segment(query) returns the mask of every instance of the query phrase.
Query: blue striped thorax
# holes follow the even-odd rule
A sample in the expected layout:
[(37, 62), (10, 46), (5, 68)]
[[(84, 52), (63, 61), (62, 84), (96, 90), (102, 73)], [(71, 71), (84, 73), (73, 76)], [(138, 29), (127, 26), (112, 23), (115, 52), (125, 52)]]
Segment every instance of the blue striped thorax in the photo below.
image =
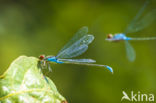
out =
[(60, 61), (54, 56), (49, 56), (51, 57), (47, 57), (46, 60), (48, 61), (55, 62), (60, 64), (64, 63)]
[(130, 40), (132, 39), (128, 37), (123, 33), (118, 33), (114, 35), (110, 34), (109, 33), (106, 40), (111, 41), (115, 41), (126, 40)]

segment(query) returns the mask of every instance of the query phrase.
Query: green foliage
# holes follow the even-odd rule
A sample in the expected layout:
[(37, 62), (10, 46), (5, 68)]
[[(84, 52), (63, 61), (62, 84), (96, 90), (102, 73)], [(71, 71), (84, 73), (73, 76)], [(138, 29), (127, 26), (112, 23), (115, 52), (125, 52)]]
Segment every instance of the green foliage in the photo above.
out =
[(40, 103), (65, 103), (66, 101), (64, 97), (60, 95), (56, 88), (55, 84), (49, 78), (44, 76), (41, 71), (39, 67), (38, 69), (38, 59), (33, 57), (31, 57), (21, 56), (14, 61), (6, 72), (1, 76), (0, 77), (0, 103), (2, 102), (5, 103)]
[[(121, 103), (122, 91), (125, 90), (125, 92), (130, 93), (132, 90), (136, 92), (140, 91), (144, 93), (152, 93), (156, 94), (156, 41), (132, 41), (131, 44), (135, 50), (136, 54), (136, 60), (133, 62), (129, 62), (126, 57), (125, 44), (121, 42), (112, 43), (105, 41), (105, 39), (109, 33), (122, 33), (130, 23), (139, 10), (146, 0), (72, 0), (45, 0), (47, 1), (39, 0), (0, 0), (0, 70), (0, 75), (6, 70), (8, 66), (17, 56), (22, 55), (31, 55), (36, 57), (42, 54), (48, 55), (52, 55), (56, 56), (58, 52), (70, 39), (77, 30), (81, 27), (86, 25), (89, 29), (89, 34), (93, 34), (95, 38), (92, 44), (89, 45), (89, 49), (84, 54), (76, 59), (85, 58), (91, 58), (96, 60), (100, 64), (105, 64), (109, 65), (113, 67), (115, 73), (112, 75), (106, 70), (94, 67), (73, 65), (57, 64), (59, 65), (51, 65), (54, 72), (50, 73), (45, 70), (46, 76), (54, 80), (57, 85), (62, 86), (59, 90), (71, 103)], [(154, 22), (150, 26), (141, 31), (134, 33), (127, 34), (127, 36), (134, 37), (152, 37), (156, 36), (156, 23)], [(151, 0), (151, 2), (148, 6), (143, 15), (147, 14), (156, 7), (156, 0)]]

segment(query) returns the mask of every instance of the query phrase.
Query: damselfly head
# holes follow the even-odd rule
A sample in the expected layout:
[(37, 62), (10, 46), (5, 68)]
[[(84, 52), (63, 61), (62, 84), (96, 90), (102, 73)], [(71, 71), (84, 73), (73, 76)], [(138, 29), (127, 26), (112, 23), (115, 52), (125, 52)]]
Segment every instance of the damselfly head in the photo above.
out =
[(108, 34), (107, 37), (109, 39), (113, 38), (113, 35), (112, 34)]
[(43, 60), (45, 57), (45, 55), (40, 55), (39, 58), (41, 60)]

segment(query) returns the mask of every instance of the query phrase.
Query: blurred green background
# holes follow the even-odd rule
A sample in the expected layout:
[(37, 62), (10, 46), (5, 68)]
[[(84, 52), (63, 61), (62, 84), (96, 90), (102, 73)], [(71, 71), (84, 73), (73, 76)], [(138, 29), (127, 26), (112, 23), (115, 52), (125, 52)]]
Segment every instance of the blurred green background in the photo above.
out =
[[(145, 0), (90, 0), (74, 1), (66, 0), (68, 1), (59, 0), (61, 1), (45, 0), (1, 0), (0, 3), (0, 67), (0, 74), (2, 74), (8, 67), (13, 60), (22, 55), (33, 56), (37, 57), (41, 54), (50, 55), (55, 55), (74, 34), (77, 30), (83, 26), (89, 26), (89, 32), (95, 36), (95, 39), (92, 44), (90, 44), (87, 52), (79, 57), (77, 58), (91, 58), (97, 60), (97, 64), (106, 64), (112, 66), (114, 70), (113, 76), (109, 71), (104, 68), (89, 67), (85, 66), (73, 65), (52, 65), (53, 72), (49, 74), (48, 70), (43, 73), (48, 76), (53, 80), (57, 87), (60, 93), (67, 99), (69, 103), (117, 103), (121, 102), (122, 92), (123, 90), (130, 94), (132, 90), (137, 93), (139, 91), (142, 93), (156, 93), (156, 46), (156, 41), (132, 41), (131, 43), (135, 49), (137, 54), (135, 62), (129, 62), (126, 57), (125, 47), (123, 42), (113, 43), (105, 41), (105, 39), (108, 33), (119, 33), (124, 31), (126, 27), (130, 22), (144, 3)], [(156, 36), (156, 28), (155, 30), (156, 23), (154, 23), (145, 29), (136, 33), (128, 34), (128, 36), (139, 37)], [(145, 12), (146, 13), (150, 11), (156, 7), (156, 1), (152, 0)]]

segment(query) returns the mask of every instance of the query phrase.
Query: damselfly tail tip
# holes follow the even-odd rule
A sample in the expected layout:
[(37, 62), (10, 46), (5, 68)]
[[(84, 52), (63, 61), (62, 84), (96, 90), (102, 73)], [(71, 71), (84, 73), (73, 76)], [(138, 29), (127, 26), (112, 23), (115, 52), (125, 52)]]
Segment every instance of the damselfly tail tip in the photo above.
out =
[(108, 66), (105, 67), (113, 74), (113, 71), (112, 67)]

